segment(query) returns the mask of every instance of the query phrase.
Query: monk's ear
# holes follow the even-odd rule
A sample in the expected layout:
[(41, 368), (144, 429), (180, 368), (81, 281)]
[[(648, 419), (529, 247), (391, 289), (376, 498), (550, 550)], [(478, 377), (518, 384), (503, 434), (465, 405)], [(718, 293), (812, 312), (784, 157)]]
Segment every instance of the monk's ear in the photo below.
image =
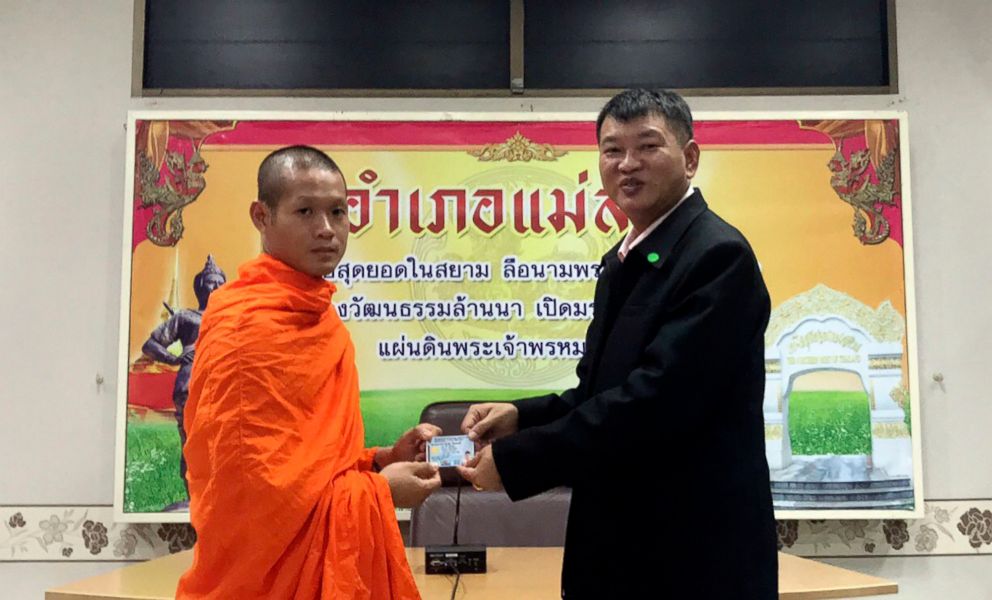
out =
[(269, 207), (263, 202), (256, 200), (251, 203), (249, 210), (251, 219), (255, 227), (260, 233), (264, 233), (265, 229), (271, 221)]

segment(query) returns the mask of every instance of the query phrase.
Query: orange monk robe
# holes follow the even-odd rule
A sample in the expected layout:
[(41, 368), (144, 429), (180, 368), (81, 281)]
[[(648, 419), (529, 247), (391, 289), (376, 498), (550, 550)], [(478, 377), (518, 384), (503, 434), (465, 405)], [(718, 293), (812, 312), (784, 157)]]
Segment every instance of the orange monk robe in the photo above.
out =
[(202, 321), (186, 410), (187, 443), (184, 450), (189, 467), (191, 521), (198, 535), (193, 564), (178, 583), (177, 599), (420, 599), (405, 555), (387, 480), (370, 470), (374, 450), (364, 449), (364, 429), (359, 407), (359, 390), (353, 343), (331, 302), (334, 285), (302, 273), (267, 255), (262, 255), (239, 268), (239, 279), (213, 292)]

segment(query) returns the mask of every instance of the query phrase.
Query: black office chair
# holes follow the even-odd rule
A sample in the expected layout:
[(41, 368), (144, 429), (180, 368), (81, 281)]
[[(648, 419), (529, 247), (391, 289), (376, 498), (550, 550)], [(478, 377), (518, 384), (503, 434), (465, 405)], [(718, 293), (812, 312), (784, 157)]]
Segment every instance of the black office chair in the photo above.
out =
[[(557, 488), (522, 501), (512, 503), (504, 492), (477, 491), (461, 478), (454, 468), (444, 468), (442, 472), (442, 487), (411, 513), (410, 529), (411, 545), (416, 547), (428, 545), (452, 543), (455, 523), (456, 499), (461, 485), (460, 511), (458, 530), (458, 542), (464, 544), (484, 544), (491, 547), (508, 546), (526, 546), (539, 547), (564, 545), (565, 529), (571, 492), (566, 488)], [(472, 402), (440, 402), (427, 405), (421, 413), (420, 422), (439, 425), (444, 435), (461, 435), (460, 425)]]

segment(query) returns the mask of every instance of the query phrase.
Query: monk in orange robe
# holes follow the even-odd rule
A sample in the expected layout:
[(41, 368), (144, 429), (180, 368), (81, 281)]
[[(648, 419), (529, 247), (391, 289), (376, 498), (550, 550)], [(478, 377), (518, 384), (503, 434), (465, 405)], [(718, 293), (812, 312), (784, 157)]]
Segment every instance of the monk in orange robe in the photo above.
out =
[(354, 346), (331, 301), (336, 286), (322, 278), (333, 271), (345, 251), (349, 229), (345, 182), (335, 162), (317, 149), (297, 146), (278, 150), (264, 160), (259, 170), (259, 200), (251, 204), (250, 215), (261, 236), (263, 254), (240, 267), (238, 279), (213, 292), (202, 320), (186, 412), (186, 456), (191, 499), (189, 516), (198, 536), (192, 567), (179, 580), (177, 599), (335, 599), (404, 600), (420, 598), (408, 565), (394, 507), (414, 507), (441, 485), (437, 468), (424, 462), (424, 443), (441, 431), (432, 425), (420, 425), (405, 433), (392, 448), (365, 449)]

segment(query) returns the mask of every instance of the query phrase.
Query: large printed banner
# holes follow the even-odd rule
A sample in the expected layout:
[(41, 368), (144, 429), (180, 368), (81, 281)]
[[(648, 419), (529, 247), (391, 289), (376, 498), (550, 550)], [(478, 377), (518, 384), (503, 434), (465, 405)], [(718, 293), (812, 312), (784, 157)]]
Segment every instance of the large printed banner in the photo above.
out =
[[(629, 222), (601, 188), (593, 115), (378, 115), (231, 113), (205, 115), (142, 113), (130, 117), (121, 339), (116, 511), (120, 521), (186, 521), (189, 502), (181, 475), (179, 430), (202, 311), (215, 288), (238, 277), (238, 266), (260, 252), (258, 235), (248, 216), (258, 165), (269, 152), (284, 145), (309, 144), (327, 151), (340, 165), (347, 181), (352, 232), (346, 256), (331, 278), (338, 288), (333, 303), (352, 334), (357, 352), (367, 444), (388, 444), (417, 421), (423, 406), (441, 400), (501, 400), (565, 389), (575, 383), (574, 367), (582, 353), (601, 256), (624, 236)], [(923, 510), (916, 383), (906, 128), (904, 114), (839, 115), (698, 115), (695, 135), (703, 151), (695, 182), (714, 211), (743, 231), (756, 250), (774, 308), (766, 337), (765, 432), (778, 517), (910, 517)], [(660, 461), (689, 461), (694, 457), (675, 453)], [(658, 435), (680, 423), (658, 423)]]

